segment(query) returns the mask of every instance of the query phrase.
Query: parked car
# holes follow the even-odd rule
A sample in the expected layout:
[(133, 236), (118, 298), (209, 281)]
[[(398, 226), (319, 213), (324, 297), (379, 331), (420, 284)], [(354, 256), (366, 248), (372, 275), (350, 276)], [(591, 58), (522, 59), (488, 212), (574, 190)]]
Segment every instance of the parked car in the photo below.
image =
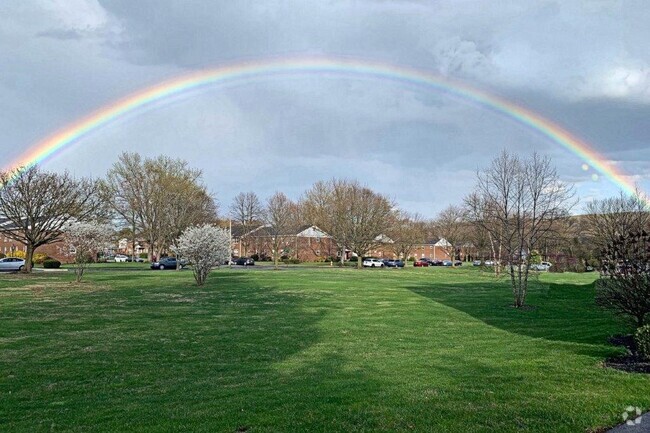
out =
[(473, 266), (481, 266), (482, 263), (481, 260), (474, 260), (472, 263)]
[(244, 257), (239, 257), (235, 262), (236, 265), (247, 266), (253, 266), (255, 263), (253, 259), (252, 258)]
[(143, 263), (145, 260), (142, 258), (138, 257), (134, 257), (128, 256), (126, 260), (126, 262), (134, 262)]
[(441, 266), (443, 265), (443, 261), (439, 259), (433, 259), (435, 260), (430, 260), (430, 266)]
[(375, 258), (365, 258), (362, 263), (363, 267), (384, 267), (384, 263), (382, 260)]
[(464, 263), (460, 260), (456, 260), (454, 263), (455, 266), (462, 266), (463, 264)]
[(116, 256), (115, 254), (114, 261), (117, 262), (127, 262), (129, 258), (128, 256), (121, 254), (117, 254)]
[(533, 264), (529, 266), (529, 269), (539, 271), (548, 271), (552, 265), (550, 262), (542, 261), (541, 263), (537, 264)]
[(426, 258), (422, 258), (414, 262), (414, 267), (426, 267), (430, 266), (430, 263), (428, 259)]
[(405, 265), (406, 264), (402, 261), (398, 259), (387, 259), (383, 261), (385, 267), (404, 267)]
[(444, 260), (442, 263), (443, 266), (450, 267), (452, 266), (452, 261), (450, 260)]
[[(153, 269), (165, 270), (166, 269), (177, 269), (177, 259), (174, 257), (164, 257), (159, 260), (155, 262), (151, 263), (150, 267)], [(180, 265), (181, 269), (186, 266), (186, 262), (182, 261), (181, 260)]]
[(485, 266), (494, 266), (495, 264), (496, 263), (492, 260), (486, 260), (484, 263)]
[(0, 271), (22, 271), (25, 265), (25, 260), (23, 259), (12, 257), (8, 257), (0, 259)]

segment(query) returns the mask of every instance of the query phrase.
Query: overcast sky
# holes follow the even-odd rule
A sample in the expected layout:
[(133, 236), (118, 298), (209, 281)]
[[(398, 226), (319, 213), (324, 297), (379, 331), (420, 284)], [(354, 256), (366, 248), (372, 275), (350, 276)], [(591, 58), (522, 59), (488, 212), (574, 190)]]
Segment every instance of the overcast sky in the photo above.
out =
[[(650, 4), (646, 1), (552, 1), (300, 0), (292, 1), (202, 0), (1, 0), (0, 5), (0, 166), (5, 166), (44, 137), (99, 108), (140, 89), (188, 72), (246, 60), (287, 56), (342, 56), (406, 66), (457, 79), (505, 98), (538, 113), (582, 138), (648, 192), (650, 185)], [(241, 191), (255, 191), (263, 198), (280, 189), (295, 199), (315, 181), (339, 176), (355, 179), (395, 199), (401, 208), (432, 217), (447, 204), (459, 204), (472, 187), (476, 170), (485, 166), (502, 149), (529, 155), (533, 150), (551, 156), (564, 180), (574, 184), (581, 200), (578, 212), (588, 200), (614, 195), (618, 187), (592, 170), (583, 170), (583, 161), (560, 145), (489, 110), (444, 94), (395, 82), (305, 74), (239, 82), (236, 86), (212, 86), (159, 105), (94, 131), (44, 163), (46, 170), (68, 170), (77, 175), (103, 176), (121, 151), (136, 151), (149, 156), (161, 154), (183, 158), (204, 171), (204, 179), (225, 212), (234, 195)]]

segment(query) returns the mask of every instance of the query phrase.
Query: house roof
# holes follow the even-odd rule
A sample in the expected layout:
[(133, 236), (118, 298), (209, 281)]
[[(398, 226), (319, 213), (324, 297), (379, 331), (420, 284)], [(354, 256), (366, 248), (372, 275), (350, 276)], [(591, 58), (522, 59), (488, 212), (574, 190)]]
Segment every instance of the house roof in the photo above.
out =
[[(315, 225), (303, 225), (296, 228), (289, 228), (278, 235), (285, 236), (293, 236), (311, 238), (327, 238), (332, 237)], [(232, 231), (233, 237), (269, 237), (273, 235), (269, 229), (270, 226), (266, 225), (261, 225), (245, 232), (238, 226), (239, 230), (236, 233), (234, 225)]]

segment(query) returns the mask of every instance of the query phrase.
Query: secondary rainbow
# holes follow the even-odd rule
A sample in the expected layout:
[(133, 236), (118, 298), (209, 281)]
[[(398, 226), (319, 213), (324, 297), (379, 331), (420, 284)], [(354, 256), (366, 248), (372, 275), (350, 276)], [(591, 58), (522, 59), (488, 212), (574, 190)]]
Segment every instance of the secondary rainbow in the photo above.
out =
[(129, 95), (96, 111), (37, 143), (11, 163), (10, 167), (29, 167), (45, 160), (60, 150), (79, 140), (93, 131), (139, 109), (161, 102), (166, 99), (201, 87), (249, 81), (268, 77), (298, 74), (350, 75), (355, 77), (395, 81), (447, 93), (497, 112), (538, 132), (572, 152), (627, 193), (634, 193), (635, 187), (607, 159), (591, 148), (588, 144), (558, 125), (530, 110), (500, 97), (462, 82), (416, 69), (378, 62), (346, 58), (316, 57), (292, 57), (288, 58), (276, 58), (242, 62), (186, 74), (160, 83)]

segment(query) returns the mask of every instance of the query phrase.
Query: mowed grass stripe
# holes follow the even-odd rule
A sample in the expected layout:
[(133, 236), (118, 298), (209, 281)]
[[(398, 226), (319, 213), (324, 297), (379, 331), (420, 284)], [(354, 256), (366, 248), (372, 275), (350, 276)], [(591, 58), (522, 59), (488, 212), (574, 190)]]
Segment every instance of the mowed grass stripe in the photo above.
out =
[(599, 361), (617, 351), (606, 344), (606, 337), (626, 328), (593, 304), (593, 275), (544, 275), (532, 285), (529, 299), (535, 310), (521, 311), (509, 307), (510, 295), (507, 283), (475, 269), (435, 269), (392, 270), (316, 269), (269, 271), (214, 271), (205, 287), (195, 288), (190, 272), (97, 272), (88, 275), (88, 283), (74, 285), (69, 275), (0, 278), (0, 393), (0, 428), (9, 431), (270, 431), (580, 431), (617, 422), (622, 409), (631, 404), (650, 407), (650, 381), (647, 376), (623, 373), (601, 368)]

